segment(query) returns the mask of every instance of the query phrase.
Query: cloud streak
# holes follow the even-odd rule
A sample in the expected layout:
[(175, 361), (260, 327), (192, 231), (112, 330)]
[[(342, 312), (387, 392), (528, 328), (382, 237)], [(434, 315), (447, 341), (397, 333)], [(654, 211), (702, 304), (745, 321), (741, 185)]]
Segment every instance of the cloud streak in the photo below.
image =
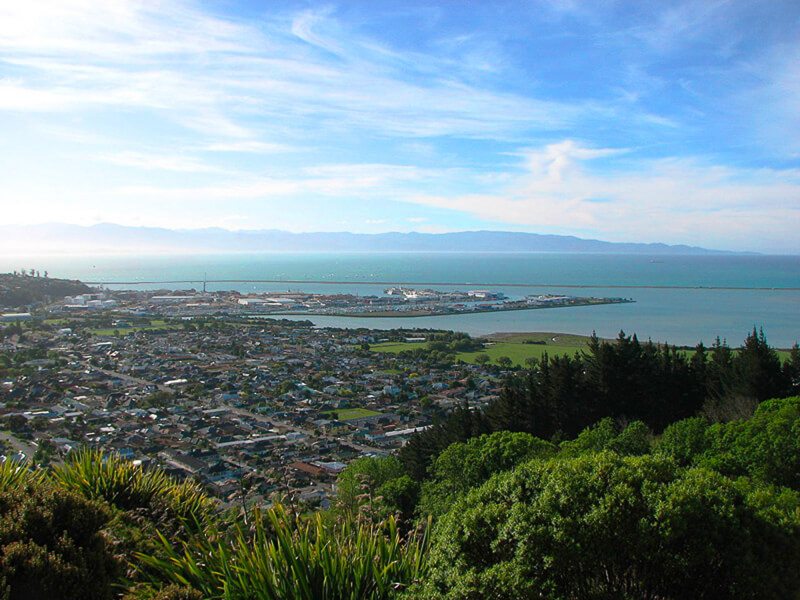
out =
[[(569, 139), (519, 153), (519, 166), (489, 180), (463, 169), (425, 169), (411, 166), (380, 164), (337, 164), (307, 167), (299, 177), (254, 179), (213, 186), (187, 188), (124, 187), (117, 190), (117, 195), (183, 203), (261, 199), (270, 203), (288, 199), (365, 197), (373, 203), (388, 200), (439, 209), (476, 218), (493, 228), (598, 235), (614, 241), (646, 241), (654, 239), (654, 232), (672, 243), (702, 243), (713, 248), (760, 247), (774, 251), (798, 250), (794, 228), (800, 214), (800, 170), (734, 169), (699, 159), (642, 160), (621, 149), (593, 149)], [(424, 223), (427, 217), (407, 217), (406, 223)], [(475, 192), (447, 193), (458, 186)], [(369, 223), (389, 222), (370, 218)]]
[(16, 79), (5, 79), (0, 88), (0, 109), (12, 110), (69, 111), (102, 107), (133, 107), (161, 113), (181, 125), (213, 136), (243, 138), (261, 133), (254, 117), (287, 119), (290, 130), (314, 125), (335, 131), (344, 129), (413, 137), (452, 135), (482, 137), (510, 135), (521, 128), (555, 129), (575, 122), (590, 106), (543, 100), (473, 86), (451, 74), (449, 61), (433, 55), (402, 56), (369, 39), (344, 31), (328, 11), (306, 11), (294, 19), (288, 29), (281, 19), (268, 20), (256, 27), (207, 16), (187, 3), (95, 2), (50, 2), (44, 6), (19, 3), (6, 4), (0, 13), (0, 58), (20, 76)]
[[(36, 198), (41, 214), (128, 216), (132, 198), (147, 203), (154, 221), (162, 203), (174, 211), (195, 202), (194, 220), (216, 221), (232, 214), (269, 221), (287, 198), (309, 229), (326, 229), (335, 213), (338, 222), (406, 227), (416, 222), (431, 230), (454, 227), (539, 229), (620, 240), (657, 240), (711, 246), (800, 251), (789, 224), (798, 221), (800, 141), (800, 47), (792, 24), (800, 17), (796, 2), (775, 0), (770, 10), (751, 0), (664, 3), (539, 1), (533, 10), (513, 2), (474, 7), (415, 7), (304, 4), (301, 9), (283, 3), (237, 4), (208, 5), (191, 0), (42, 0), (0, 3), (0, 123), (9, 134), (0, 140), (0, 175), (4, 176), (6, 198)], [(69, 210), (56, 205), (53, 189), (71, 201)], [(764, 23), (758, 36), (750, 25)]]
[(674, 242), (697, 243), (701, 240), (710, 247), (748, 247), (756, 243), (773, 251), (800, 250), (796, 241), (795, 225), (800, 217), (800, 170), (737, 170), (697, 160), (637, 160), (613, 171), (596, 170), (589, 167), (592, 160), (617, 154), (616, 150), (587, 149), (569, 140), (527, 152), (522, 171), (513, 176), (501, 191), (450, 196), (410, 195), (402, 199), (412, 203), (468, 212), (484, 220), (564, 232), (576, 229), (600, 233), (616, 241), (652, 241), (654, 231)]

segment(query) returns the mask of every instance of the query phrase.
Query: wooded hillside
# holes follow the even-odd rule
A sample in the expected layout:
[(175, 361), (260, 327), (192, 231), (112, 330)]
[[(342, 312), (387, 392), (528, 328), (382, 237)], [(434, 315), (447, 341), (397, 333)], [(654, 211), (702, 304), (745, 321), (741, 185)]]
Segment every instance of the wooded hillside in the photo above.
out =
[(43, 276), (36, 271), (32, 274), (24, 274), (10, 273), (0, 274), (0, 307), (13, 308), (21, 307), (44, 301), (54, 301), (70, 295), (78, 295), (91, 292), (91, 288), (79, 281), (53, 278), (48, 278), (46, 272)]

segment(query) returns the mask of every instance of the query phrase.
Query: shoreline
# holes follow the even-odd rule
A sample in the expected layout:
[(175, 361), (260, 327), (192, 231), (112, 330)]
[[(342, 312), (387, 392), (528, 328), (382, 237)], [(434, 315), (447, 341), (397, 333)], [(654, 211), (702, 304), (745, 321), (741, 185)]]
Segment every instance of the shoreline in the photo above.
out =
[(439, 316), (460, 316), (472, 314), (509, 312), (516, 311), (584, 307), (617, 304), (626, 304), (635, 303), (635, 300), (627, 299), (613, 300), (550, 306), (524, 306), (505, 308), (490, 308), (482, 309), (444, 312), (428, 311), (386, 311), (346, 313), (285, 312), (264, 314), (260, 313), (252, 313), (247, 316), (277, 317), (282, 316), (305, 316), (312, 317), (316, 316), (362, 318), (413, 318)]

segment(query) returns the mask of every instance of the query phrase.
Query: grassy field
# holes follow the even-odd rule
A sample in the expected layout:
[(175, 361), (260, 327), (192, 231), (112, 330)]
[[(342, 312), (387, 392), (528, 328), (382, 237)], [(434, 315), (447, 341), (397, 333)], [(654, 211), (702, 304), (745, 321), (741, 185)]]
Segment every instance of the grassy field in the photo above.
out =
[(517, 366), (526, 366), (526, 360), (530, 358), (541, 358), (545, 352), (551, 356), (558, 355), (572, 355), (581, 348), (573, 346), (564, 346), (555, 344), (547, 346), (545, 345), (533, 345), (517, 343), (509, 343), (501, 342), (488, 347), (482, 352), (457, 353), (457, 358), (468, 363), (477, 364), (476, 358), (480, 354), (485, 354), (489, 356), (491, 363), (497, 364), (497, 359), (502, 356), (506, 356)]
[(350, 408), (346, 409), (341, 409), (323, 414), (329, 418), (335, 413), (340, 421), (347, 421), (380, 415), (382, 413), (379, 412), (361, 408)]
[[(589, 338), (585, 336), (540, 332), (532, 333), (497, 334), (485, 338), (487, 345), (486, 351), (480, 352), (488, 355), (494, 364), (499, 356), (508, 356), (515, 365), (525, 366), (525, 360), (530, 357), (540, 358), (545, 351), (550, 355), (570, 355), (584, 348), (588, 342)], [(370, 349), (377, 352), (395, 353), (427, 347), (427, 342), (388, 342), (380, 344), (371, 345)], [(461, 352), (456, 355), (459, 360), (474, 364), (479, 352)], [(540, 342), (534, 344), (524, 342)]]
[[(525, 366), (525, 360), (531, 357), (540, 358), (546, 351), (550, 356), (561, 355), (572, 355), (577, 351), (583, 350), (587, 345), (590, 338), (586, 336), (541, 332), (534, 333), (500, 333), (485, 337), (487, 348), (482, 352), (465, 352), (457, 353), (457, 359), (470, 363), (475, 364), (478, 354), (485, 353), (490, 357), (491, 363), (496, 364), (497, 358), (501, 356), (508, 356), (516, 366)], [(411, 350), (428, 346), (426, 342), (413, 342), (409, 343), (395, 342), (371, 345), (371, 350), (395, 354), (405, 350)], [(789, 350), (776, 350), (781, 361), (787, 360), (790, 355)], [(689, 356), (693, 355), (693, 350), (679, 350), (683, 354)]]
[[(487, 338), (487, 346), (484, 353), (490, 357), (492, 363), (496, 363), (498, 357), (507, 356), (516, 366), (525, 366), (526, 358), (540, 358), (545, 352), (551, 356), (560, 355), (571, 355), (585, 348), (589, 340), (587, 336), (539, 332), (526, 334), (498, 334)], [(472, 352), (468, 353), (460, 353), (456, 356), (461, 360), (474, 364), (480, 352)]]
[(407, 343), (399, 342), (384, 342), (386, 343), (372, 344), (370, 346), (370, 350), (378, 352), (391, 353), (395, 354), (404, 351), (427, 347), (428, 343), (426, 342), (411, 342)]
[(44, 323), (50, 325), (62, 325), (66, 324), (70, 322), (70, 319), (64, 318), (50, 318), (42, 320)]
[(121, 336), (131, 332), (156, 329), (179, 329), (181, 326), (177, 324), (169, 324), (165, 321), (161, 320), (152, 320), (149, 325), (140, 325), (128, 327), (113, 327), (87, 330), (94, 335), (98, 335), (113, 336), (117, 330)]
[(485, 339), (496, 342), (519, 343), (523, 343), (527, 341), (534, 342), (543, 342), (548, 345), (560, 345), (574, 347), (582, 347), (586, 345), (590, 338), (587, 336), (547, 332), (535, 332), (531, 333), (497, 333), (485, 337)]

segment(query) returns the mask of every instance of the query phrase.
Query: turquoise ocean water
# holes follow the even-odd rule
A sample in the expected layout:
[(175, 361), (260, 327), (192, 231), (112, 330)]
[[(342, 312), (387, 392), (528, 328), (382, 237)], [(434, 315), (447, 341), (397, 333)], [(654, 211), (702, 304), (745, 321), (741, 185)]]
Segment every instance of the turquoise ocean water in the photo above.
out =
[[(563, 293), (583, 296), (624, 297), (636, 300), (631, 304), (418, 318), (371, 318), (311, 317), (319, 325), (384, 328), (405, 327), (430, 327), (460, 330), (476, 335), (504, 331), (546, 331), (613, 336), (619, 331), (636, 332), (640, 337), (680, 344), (710, 343), (718, 335), (737, 346), (752, 327), (763, 327), (772, 346), (788, 347), (800, 339), (800, 256), (714, 255), (671, 256), (516, 253), (313, 253), (303, 254), (273, 253), (170, 256), (32, 256), (0, 257), (0, 272), (23, 268), (48, 270), (51, 276), (103, 282), (157, 282), (190, 280), (195, 283), (147, 283), (138, 287), (176, 289), (201, 288), (203, 279), (230, 281), (206, 284), (209, 290), (234, 289), (243, 292), (295, 290), (329, 293), (381, 294), (386, 284), (436, 284), (437, 289), (452, 289), (459, 284), (467, 284), (467, 289), (489, 287), (516, 298), (532, 293)], [(280, 283), (234, 283), (229, 280), (276, 280)], [(657, 286), (677, 286), (673, 289), (661, 289)], [(108, 287), (135, 287), (127, 284)], [(301, 280), (318, 283), (292, 283)]]

